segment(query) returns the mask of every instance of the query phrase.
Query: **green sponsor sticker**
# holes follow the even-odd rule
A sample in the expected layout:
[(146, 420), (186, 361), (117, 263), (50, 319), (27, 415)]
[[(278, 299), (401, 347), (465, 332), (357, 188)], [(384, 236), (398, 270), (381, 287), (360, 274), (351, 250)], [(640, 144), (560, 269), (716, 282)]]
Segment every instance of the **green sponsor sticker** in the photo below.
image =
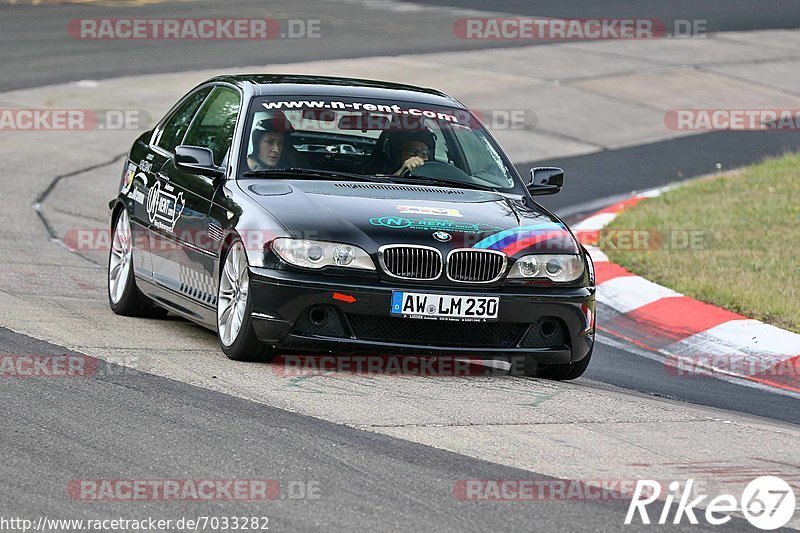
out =
[(383, 217), (377, 217), (369, 219), (370, 224), (376, 226), (380, 226), (397, 229), (435, 230), (440, 230), (465, 233), (475, 233), (479, 234), (491, 231), (501, 230), (503, 228), (486, 224), (472, 223), (467, 223), (437, 218), (426, 218), (413, 219), (404, 217), (388, 216)]

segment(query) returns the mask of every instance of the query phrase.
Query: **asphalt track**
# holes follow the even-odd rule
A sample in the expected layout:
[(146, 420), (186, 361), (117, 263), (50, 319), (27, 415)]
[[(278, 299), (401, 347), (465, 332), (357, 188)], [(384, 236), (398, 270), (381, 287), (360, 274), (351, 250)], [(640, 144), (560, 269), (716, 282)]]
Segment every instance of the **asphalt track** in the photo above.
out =
[[(461, 455), (296, 414), (98, 360), (94, 375), (87, 379), (62, 378), (13, 380), (4, 385), (0, 444), (6, 452), (2, 467), (0, 517), (24, 517), (36, 521), (40, 516), (79, 519), (96, 518), (98, 506), (110, 516), (151, 517), (174, 520), (204, 516), (267, 516), (272, 531), (488, 531), (557, 531), (568, 525), (570, 531), (614, 531), (622, 523), (629, 501), (625, 496), (613, 501), (562, 500), (522, 502), (509, 509), (509, 502), (472, 502), (453, 499), (454, 485), (462, 479), (523, 479), (547, 482), (556, 478)], [(144, 512), (140, 501), (105, 502), (59, 497), (74, 480), (103, 478), (112, 469), (118, 479), (162, 478), (167, 479), (264, 479), (277, 481), (280, 491), (269, 501), (149, 501)], [(0, 328), (0, 344), (13, 353), (33, 353), (46, 356), (79, 355), (66, 349)], [(725, 531), (748, 531), (747, 521), (735, 518), (725, 527)], [(670, 531), (712, 530), (712, 526), (683, 525)], [(650, 511), (658, 517), (663, 507), (656, 504)]]
[(516, 166), (523, 176), (527, 175), (534, 166), (558, 166), (565, 169), (565, 187), (560, 194), (540, 198), (542, 204), (562, 214), (573, 215), (599, 208), (597, 191), (602, 191), (603, 198), (625, 194), (634, 191), (642, 191), (700, 176), (741, 167), (769, 156), (776, 156), (800, 149), (800, 132), (779, 131), (771, 132), (742, 132), (720, 131), (593, 153), (588, 155), (549, 159)]
[[(123, 477), (140, 475), (139, 464), (146, 464), (165, 478), (207, 479), (220, 477), (222, 470), (233, 478), (282, 480), (282, 498), (267, 502), (236, 502), (225, 505), (161, 502), (147, 510), (152, 517), (173, 518), (221, 514), (270, 517), (270, 527), (282, 531), (357, 530), (422, 530), (434, 522), (447, 531), (484, 530), (490, 526), (521, 530), (532, 522), (549, 529), (569, 521), (575, 510), (570, 501), (532, 505), (518, 513), (508, 514), (501, 503), (478, 508), (469, 502), (452, 505), (452, 484), (460, 479), (527, 478), (529, 473), (342, 426), (299, 415), (99, 361), (95, 376), (88, 380), (21, 380), (9, 383), (4, 402), (3, 427), (11, 429), (0, 437), (3, 449), (17, 451), (4, 466), (2, 515), (88, 518), (91, 501), (54, 499), (51, 495), (61, 493), (73, 478), (75, 464), (91, 464), (86, 478), (100, 477), (111, 466)], [(17, 353), (68, 354), (68, 350), (1, 329), (2, 344)], [(617, 505), (593, 504), (596, 523), (611, 526), (623, 511), (624, 501)], [(319, 488), (307, 493), (288, 485)], [(118, 503), (120, 513), (131, 506)], [(279, 449), (290, 457), (275, 455)], [(119, 470), (119, 462), (130, 465)]]
[(84, 79), (96, 79), (129, 75), (300, 61), (471, 49), (494, 46), (488, 42), (464, 41), (454, 37), (451, 28), (457, 12), (446, 8), (406, 12), (402, 2), (381, 2), (375, 9), (366, 1), (353, 0), (310, 2), (296, 2), (289, 0), (235, 0), (223, 2), (200, 0), (191, 2), (191, 17), (225, 17), (229, 18), (268, 17), (284, 21), (289, 19), (319, 21), (319, 38), (276, 39), (266, 41), (171, 41), (157, 40), (129, 42), (119, 41), (85, 41), (70, 37), (65, 30), (70, 20), (77, 18), (113, 17), (166, 18), (187, 16), (187, 2), (166, 2), (149, 5), (42, 5), (34, 7), (22, 4), (0, 6), (0, 45), (4, 51), (0, 72), (0, 91)]
[[(207, 514), (266, 514), (274, 519), (275, 530), (419, 530), (424, 529), (451, 530), (563, 530), (617, 530), (625, 513), (625, 502), (547, 501), (518, 504), (457, 502), (452, 495), (453, 482), (462, 479), (550, 479), (532, 468), (517, 469), (495, 462), (341, 425), (141, 371), (100, 361), (97, 375), (87, 380), (6, 380), (3, 384), (0, 446), (10, 451), (2, 466), (0, 516), (90, 517), (100, 512), (95, 504), (60, 497), (70, 479), (104, 477), (112, 470), (118, 477), (245, 478), (263, 477), (281, 480), (283, 490), (292, 482), (319, 483), (323, 498), (280, 499), (267, 505), (245, 503), (147, 502), (148, 513), (162, 518)], [(265, 53), (236, 43), (220, 51), (154, 43), (134, 52), (105, 45), (76, 58), (70, 43), (57, 40), (74, 6), (44, 7), (2, 7), (4, 60), (0, 68), (0, 90), (82, 79), (225, 65), (265, 62)], [(613, 196), (711, 172), (719, 162), (724, 170), (800, 146), (800, 137), (786, 133), (750, 135), (718, 132), (546, 162), (568, 168), (568, 186), (563, 193), (543, 201), (548, 206), (576, 214), (602, 190), (604, 196)], [(713, 408), (722, 417), (738, 412), (792, 425), (800, 419), (797, 398), (710, 378), (670, 379), (659, 362), (642, 356), (633, 348), (609, 339), (598, 344), (594, 360), (581, 384), (597, 391), (662, 398), (672, 406), (695, 404)], [(680, 18), (712, 18), (719, 31), (800, 26), (800, 16), (785, 3), (753, 13), (750, 2), (731, 3), (691, 2), (680, 8), (662, 3), (665, 14), (681, 12)], [(268, 59), (292, 61), (397, 52), (397, 31), (390, 40), (355, 34), (322, 48), (311, 43), (271, 50)], [(0, 327), (0, 353), (62, 354), (71, 351)], [(464, 48), (472, 44), (445, 42), (422, 32), (422, 38), (403, 42), (403, 53)], [(534, 14), (549, 16), (593, 16), (594, 3), (570, 4), (570, 10), (538, 2)], [(171, 4), (125, 8), (137, 16), (181, 16), (183, 5)], [(376, 34), (391, 28), (384, 12), (364, 10), (363, 28)], [(208, 12), (227, 17), (233, 8), (240, 16), (259, 10), (263, 3), (229, 3), (222, 9), (207, 3)], [(620, 2), (598, 13), (607, 16), (633, 16), (638, 3)], [(529, 14), (531, 3), (501, 2), (491, 6), (498, 12)], [(135, 504), (119, 503), (102, 508), (102, 513), (143, 514)], [(269, 4), (282, 15), (308, 12), (302, 4)], [(319, 9), (340, 10), (326, 18), (344, 24), (344, 14), (335, 2)], [(83, 6), (80, 17), (103, 12), (104, 8)], [(213, 337), (202, 332), (199, 341), (214, 351)], [(745, 530), (747, 524), (736, 519), (724, 529)], [(648, 17), (659, 17), (658, 4), (647, 4)], [(166, 321), (164, 334), (176, 326)], [(364, 51), (365, 39), (375, 45)], [(519, 164), (521, 171), (536, 164)], [(39, 34), (30, 28), (42, 24)]]
[[(611, 0), (600, 2), (589, 0), (572, 0), (568, 2), (557, 0), (502, 0), (492, 4), (494, 9), (512, 14), (560, 18), (645, 18), (662, 20), (670, 27), (675, 20), (704, 20), (708, 32), (741, 31), (760, 29), (773, 29), (794, 28), (800, 26), (800, 11), (792, 0), (766, 0), (755, 3), (742, 0), (720, 2), (716, 0)], [(418, 0), (421, 5), (444, 5), (469, 9), (481, 9), (487, 4), (480, 0)]]
[(272, 17), (280, 19), (319, 20), (324, 47), (319, 39), (276, 39), (268, 42), (234, 41), (218, 42), (136, 41), (133, 47), (129, 42), (83, 41), (71, 37), (64, 31), (70, 20), (77, 18), (111, 17), (164, 18), (186, 16), (188, 2), (172, 2), (138, 5), (119, 3), (45, 5), (31, 6), (25, 2), (0, 6), (0, 47), (3, 51), (3, 60), (0, 64), (0, 91), (61, 82), (139, 74), (298, 61), (472, 49), (536, 43), (457, 40), (452, 33), (453, 20), (468, 15), (458, 10), (469, 8), (485, 15), (502, 14), (573, 18), (613, 17), (636, 17), (660, 19), (666, 21), (704, 19), (710, 32), (800, 27), (800, 10), (792, 0), (759, 0), (757, 4), (749, 0), (679, 0), (618, 0), (599, 2), (584, 0), (565, 2), (557, 0), (503, 0), (487, 3), (481, 0), (448, 0), (415, 2), (351, 0), (331, 0), (320, 2), (295, 2), (288, 0), (232, 0), (221, 3), (208, 0), (191, 1), (191, 16), (196, 17)]
[[(608, 17), (640, 17), (664, 19), (707, 19), (709, 31), (716, 32), (800, 27), (800, 11), (792, 0), (768, 0), (757, 5), (745, 0), (722, 2), (714, 0), (670, 2), (644, 2), (640, 0), (618, 0), (610, 2), (579, 1), (575, 2), (503, 0), (490, 5), (476, 0), (402, 2), (398, 1), (336, 0), (309, 3), (284, 0), (233, 0), (222, 4), (204, 0), (190, 2), (192, 17), (273, 17), (279, 20), (320, 20), (320, 38), (277, 39), (266, 42), (226, 41), (86, 41), (70, 37), (65, 30), (71, 19), (105, 17), (165, 18), (186, 16), (186, 2), (168, 2), (140, 5), (37, 5), (0, 5), (0, 47), (4, 50), (0, 69), (0, 91), (87, 79), (268, 63), (278, 64), (303, 61), (485, 48), (537, 44), (529, 41), (473, 41), (454, 38), (452, 31), (453, 21), (470, 13), (459, 10), (472, 9), (476, 15), (509, 14), (575, 18)], [(567, 188), (557, 196), (541, 199), (544, 206), (556, 209), (572, 207), (597, 199), (598, 188), (605, 198), (739, 166), (800, 147), (800, 132), (716, 132), (584, 155), (517, 164), (520, 173), (527, 174), (532, 165), (557, 165), (567, 169)]]

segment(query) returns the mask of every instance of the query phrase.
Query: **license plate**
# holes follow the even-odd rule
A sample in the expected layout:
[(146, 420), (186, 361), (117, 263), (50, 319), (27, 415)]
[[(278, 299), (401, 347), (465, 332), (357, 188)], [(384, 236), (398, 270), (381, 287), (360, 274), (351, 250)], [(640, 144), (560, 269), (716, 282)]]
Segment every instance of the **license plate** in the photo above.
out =
[(394, 291), (392, 295), (391, 314), (395, 316), (405, 316), (419, 318), (484, 321), (485, 320), (496, 320), (498, 315), (499, 297), (463, 296), (417, 293), (398, 291)]

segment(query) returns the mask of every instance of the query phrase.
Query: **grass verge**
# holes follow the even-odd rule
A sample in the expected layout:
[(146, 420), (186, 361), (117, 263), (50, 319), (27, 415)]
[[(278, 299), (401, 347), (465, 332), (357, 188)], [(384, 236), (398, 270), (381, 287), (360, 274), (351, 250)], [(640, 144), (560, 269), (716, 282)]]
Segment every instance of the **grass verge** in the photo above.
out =
[(612, 261), (643, 277), (692, 297), (786, 329), (800, 333), (800, 154), (790, 154), (779, 158), (769, 159), (728, 176), (700, 180), (667, 192), (656, 198), (643, 200), (636, 207), (622, 212), (606, 230), (605, 235), (612, 237), (617, 230), (617, 243), (613, 237), (599, 243)]

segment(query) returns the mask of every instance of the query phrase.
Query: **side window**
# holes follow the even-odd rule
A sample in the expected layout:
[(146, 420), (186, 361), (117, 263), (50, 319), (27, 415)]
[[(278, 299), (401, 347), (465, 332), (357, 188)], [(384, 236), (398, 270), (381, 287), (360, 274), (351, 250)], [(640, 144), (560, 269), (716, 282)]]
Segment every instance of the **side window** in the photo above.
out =
[(193, 121), (184, 139), (182, 144), (209, 148), (213, 152), (215, 165), (220, 165), (231, 145), (240, 104), (240, 96), (236, 91), (225, 87), (216, 87), (204, 104)]
[(180, 142), (193, 118), (203, 101), (212, 89), (209, 87), (196, 92), (181, 104), (166, 121), (156, 145), (172, 154), (175, 148)]

